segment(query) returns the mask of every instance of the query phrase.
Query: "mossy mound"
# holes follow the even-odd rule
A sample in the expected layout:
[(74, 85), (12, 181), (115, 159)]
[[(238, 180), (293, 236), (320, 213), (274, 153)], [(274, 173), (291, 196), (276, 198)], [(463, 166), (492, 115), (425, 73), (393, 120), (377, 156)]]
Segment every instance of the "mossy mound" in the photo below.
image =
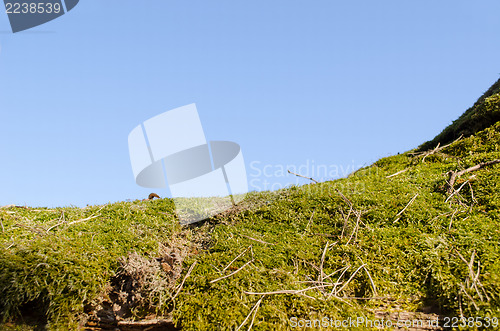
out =
[(470, 108), (432, 140), (427, 142), (420, 146), (419, 150), (426, 150), (434, 147), (439, 144), (442, 145), (449, 143), (462, 136), (467, 137), (485, 129), (500, 121), (500, 78), (478, 99), (474, 105)]

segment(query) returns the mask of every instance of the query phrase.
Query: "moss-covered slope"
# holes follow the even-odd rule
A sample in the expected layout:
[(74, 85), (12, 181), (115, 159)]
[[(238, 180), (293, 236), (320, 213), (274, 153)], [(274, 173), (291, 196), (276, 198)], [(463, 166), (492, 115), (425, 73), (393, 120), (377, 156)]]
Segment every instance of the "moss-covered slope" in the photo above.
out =
[(420, 147), (420, 150), (425, 150), (435, 147), (438, 143), (442, 145), (446, 144), (460, 137), (460, 136), (467, 137), (487, 128), (500, 120), (500, 78), (478, 99), (474, 105), (470, 108), (432, 140), (425, 143)]
[(500, 313), (500, 164), (493, 164), (459, 175), (450, 188), (449, 175), (485, 162), (500, 159), (500, 123), (494, 120), (498, 114), (499, 83), (497, 82), (470, 110), (428, 145), (434, 148), (439, 141), (442, 146), (463, 133), (465, 137), (442, 149), (434, 149), (426, 153), (410, 152), (386, 158), (343, 179), (270, 192), (252, 193), (238, 208), (194, 226), (181, 227), (175, 217), (173, 202), (168, 199), (127, 202), (82, 208), (0, 208), (0, 313), (4, 321), (3, 328), (34, 328), (33, 324), (47, 322), (50, 330), (105, 327), (126, 329), (133, 320), (147, 319), (192, 330), (252, 328), (261, 330), (288, 329), (315, 320), (330, 324), (364, 317), (365, 323), (351, 325), (350, 329), (371, 329), (370, 321), (390, 320), (395, 324), (398, 316), (429, 321), (445, 316), (479, 317), (492, 325)]

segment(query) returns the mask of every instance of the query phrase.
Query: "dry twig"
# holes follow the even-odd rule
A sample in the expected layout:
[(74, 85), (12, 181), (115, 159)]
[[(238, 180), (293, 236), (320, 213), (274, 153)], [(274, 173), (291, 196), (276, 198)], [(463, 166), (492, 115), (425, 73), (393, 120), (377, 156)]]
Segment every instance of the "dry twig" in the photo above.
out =
[(450, 194), (454, 191), (454, 184), (457, 178), (466, 173), (467, 173), (478, 170), (485, 167), (500, 163), (500, 159), (497, 159), (489, 161), (480, 163), (476, 165), (463, 170), (457, 172), (453, 171), (448, 172), (449, 176), (447, 193)]
[(419, 193), (417, 193), (400, 212), (396, 215), (397, 219), (395, 219), (393, 223), (397, 222), (400, 218), (397, 216), (400, 216), (414, 201), (417, 198), (418, 194)]
[(177, 290), (175, 294), (172, 298), (172, 301), (176, 298), (182, 289), (183, 285), (184, 285), (185, 281), (188, 277), (192, 271), (194, 267), (197, 263), (197, 261), (194, 261), (194, 262), (190, 267), (188, 270), (188, 271), (182, 281)]
[(240, 330), (249, 318), (252, 313), (253, 312), (254, 312), (252, 320), (248, 330), (251, 330), (251, 328), (253, 325), (255, 319), (256, 313), (260, 305), (262, 300), (264, 297), (264, 295), (263, 295), (252, 308), (249, 313), (245, 319), (241, 324), (236, 330), (236, 331)]
[(316, 183), (320, 183), (314, 179), (310, 177), (308, 177), (298, 174), (294, 173), (289, 170), (288, 171), (287, 169), (288, 173), (295, 175), (295, 176), (303, 178), (308, 179)]
[(409, 168), (405, 168), (407, 169), (404, 169), (393, 174), (385, 177), (387, 178), (391, 178), (398, 175), (403, 173), (407, 171), (408, 169), (409, 171)]

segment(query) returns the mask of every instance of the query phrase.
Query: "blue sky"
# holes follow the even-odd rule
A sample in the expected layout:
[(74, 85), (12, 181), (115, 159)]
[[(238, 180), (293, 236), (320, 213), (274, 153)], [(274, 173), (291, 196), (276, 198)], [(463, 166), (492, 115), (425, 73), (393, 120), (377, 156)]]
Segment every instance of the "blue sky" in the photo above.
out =
[[(84, 0), (64, 16), (28, 31), (11, 34), (6, 13), (0, 13), (0, 205), (58, 206), (95, 204), (146, 197), (152, 190), (165, 197), (167, 191), (142, 188), (135, 184), (128, 155), (127, 136), (133, 128), (151, 117), (180, 106), (196, 102), (207, 140), (231, 140), (241, 145), (252, 190), (279, 186), (308, 181), (280, 174), (280, 169), (292, 166), (311, 172), (319, 166), (351, 168), (369, 164), (380, 158), (408, 150), (432, 138), (470, 106), (499, 77), (500, 41), (500, 1), (352, 1), (316, 0), (310, 1), (158, 0), (138, 1), (108, 0), (104, 1)], [(258, 173), (266, 167), (268, 177)], [(328, 174), (316, 177), (326, 181)]]

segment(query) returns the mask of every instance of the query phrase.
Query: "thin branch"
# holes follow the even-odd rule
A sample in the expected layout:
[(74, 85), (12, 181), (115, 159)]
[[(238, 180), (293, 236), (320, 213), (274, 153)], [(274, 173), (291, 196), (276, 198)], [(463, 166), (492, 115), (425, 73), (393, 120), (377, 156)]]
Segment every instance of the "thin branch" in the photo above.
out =
[(457, 178), (466, 173), (467, 173), (478, 170), (485, 167), (500, 163), (500, 159), (497, 159), (486, 162), (483, 162), (476, 165), (460, 171), (456, 172), (454, 171), (450, 171), (449, 174), (448, 186), (447, 193), (450, 194), (452, 193), (454, 189), (453, 187), (455, 182)]
[(417, 193), (408, 203), (395, 217), (398, 217), (393, 223), (397, 222), (399, 219), (398, 215), (399, 216), (412, 204), (419, 194)]
[(264, 297), (264, 295), (263, 295), (252, 308), (247, 316), (241, 324), (236, 330), (236, 331), (240, 330), (247, 321), (252, 313), (253, 312), (255, 311), (255, 313), (253, 316), (250, 326), (248, 330), (250, 330), (253, 325), (254, 320), (255, 318), (256, 312), (259, 307), (261, 302)]
[(307, 232), (314, 216), (316, 209), (314, 209), (310, 217), (307, 225), (306, 226), (305, 231), (304, 229), (304, 233), (305, 235), (306, 230)]
[(359, 270), (365, 266), (365, 264), (363, 264), (357, 269), (356, 270), (351, 276), (345, 284), (344, 282), (344, 285), (335, 293), (338, 293), (342, 291), (350, 282), (358, 272)]
[(314, 179), (310, 177), (308, 177), (298, 174), (294, 173), (289, 170), (288, 171), (287, 169), (288, 173), (295, 175), (295, 176), (303, 178), (308, 179), (316, 183), (320, 183)]
[(404, 169), (393, 174), (391, 175), (385, 177), (387, 178), (391, 178), (403, 173), (410, 169), (411, 168), (408, 168)]
[(377, 296), (377, 293), (375, 284), (370, 274), (365, 266), (363, 266), (363, 268), (367, 274), (370, 280), (372, 287), (373, 291), (373, 295), (376, 296)]
[(284, 294), (297, 294), (305, 292), (313, 289), (322, 288), (326, 286), (333, 286), (333, 284), (326, 284), (324, 285), (314, 286), (299, 290), (281, 290), (270, 292), (254, 292), (244, 291), (243, 293), (251, 295), (265, 295)]
[(318, 282), (321, 283), (323, 282), (323, 278), (324, 274), (323, 270), (324, 262), (326, 254), (329, 244), (328, 240), (327, 242), (324, 249), (321, 257), (320, 268), (319, 274), (318, 277)]
[(409, 155), (416, 156), (422, 156), (423, 154), (422, 163), (424, 163), (426, 157), (433, 154), (440, 153), (440, 151), (463, 138), (462, 137), (464, 136), (462, 134), (459, 138), (448, 144), (440, 147), (440, 143), (438, 143), (438, 144), (434, 149), (422, 152), (413, 153), (409, 153)]
[(460, 192), (460, 191), (465, 185), (465, 184), (469, 183), (469, 180), (468, 180), (462, 184), (459, 188), (458, 190), (453, 190), (453, 193), (450, 195), (448, 197), (445, 201), (445, 203), (448, 202), (449, 199)]
[(241, 267), (235, 271), (225, 276), (218, 278), (214, 280), (210, 281), (210, 283), (214, 283), (216, 282), (232, 276), (240, 271), (248, 265), (253, 262), (254, 262), (254, 259), (251, 260), (247, 262)]
[(188, 270), (188, 271), (182, 281), (177, 290), (175, 294), (172, 298), (173, 301), (178, 295), (182, 289), (183, 286), (186, 280), (192, 271), (194, 267), (197, 263), (197, 261), (194, 261), (194, 262), (190, 267)]
[(250, 249), (251, 249), (252, 245), (249, 246), (249, 247), (242, 252), (231, 261), (222, 271), (223, 272), (227, 270), (232, 264), (233, 263), (246, 252)]

